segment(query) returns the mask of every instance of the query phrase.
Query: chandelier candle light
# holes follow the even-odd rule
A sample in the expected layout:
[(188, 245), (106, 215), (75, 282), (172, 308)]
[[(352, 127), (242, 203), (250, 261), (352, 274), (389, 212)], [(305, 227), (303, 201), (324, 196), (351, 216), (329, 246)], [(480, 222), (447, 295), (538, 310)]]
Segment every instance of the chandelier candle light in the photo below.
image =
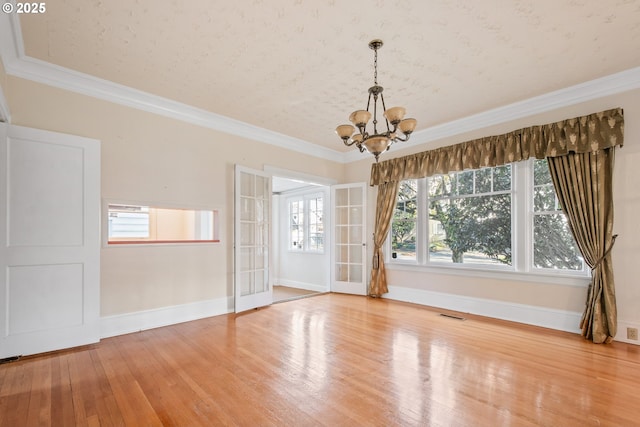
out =
[[(386, 109), (383, 94), (383, 87), (377, 84), (377, 52), (383, 45), (382, 40), (377, 39), (370, 41), (369, 46), (374, 52), (374, 85), (368, 89), (369, 95), (366, 110), (357, 110), (350, 114), (349, 119), (355, 127), (349, 124), (340, 125), (335, 130), (346, 146), (356, 145), (361, 152), (367, 151), (375, 156), (376, 163), (380, 154), (389, 149), (394, 142), (407, 141), (418, 123), (414, 118), (403, 119), (406, 112), (404, 107), (394, 107)], [(379, 99), (380, 99), (386, 124), (386, 131), (379, 132), (377, 127), (378, 123), (377, 116)], [(372, 115), (369, 110), (373, 108), (373, 135), (367, 132), (366, 127)], [(404, 138), (398, 136), (398, 130), (403, 134)], [(359, 133), (354, 133), (356, 129)], [(373, 106), (371, 102), (373, 97)]]

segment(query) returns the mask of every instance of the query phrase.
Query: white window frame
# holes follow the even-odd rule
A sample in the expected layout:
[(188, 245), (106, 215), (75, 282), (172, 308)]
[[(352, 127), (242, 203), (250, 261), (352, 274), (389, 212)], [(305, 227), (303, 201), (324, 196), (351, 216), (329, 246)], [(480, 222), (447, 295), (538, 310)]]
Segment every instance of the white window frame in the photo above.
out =
[[(315, 192), (292, 196), (285, 198), (285, 204), (287, 215), (287, 226), (286, 231), (287, 251), (295, 253), (307, 253), (324, 254), (326, 243), (326, 204), (327, 200), (326, 195), (322, 192)], [(310, 243), (310, 202), (315, 199), (322, 199), (322, 230), (323, 242), (322, 249), (312, 249)], [(303, 229), (303, 235), (302, 248), (293, 248), (291, 240), (291, 204), (294, 202), (302, 202), (303, 206), (303, 221), (302, 225)]]
[(519, 280), (546, 283), (554, 283), (587, 287), (591, 274), (585, 263), (583, 270), (578, 271), (547, 269), (533, 267), (533, 226), (534, 222), (533, 201), (533, 163), (535, 159), (511, 163), (512, 171), (512, 183), (511, 187), (512, 203), (512, 266), (486, 265), (467, 263), (457, 264), (428, 261), (428, 217), (422, 213), (427, 212), (429, 201), (427, 191), (427, 182), (425, 178), (418, 179), (418, 205), (416, 249), (416, 260), (404, 260), (392, 258), (391, 239), (391, 229), (385, 244), (386, 264), (392, 270), (406, 270), (469, 276)]

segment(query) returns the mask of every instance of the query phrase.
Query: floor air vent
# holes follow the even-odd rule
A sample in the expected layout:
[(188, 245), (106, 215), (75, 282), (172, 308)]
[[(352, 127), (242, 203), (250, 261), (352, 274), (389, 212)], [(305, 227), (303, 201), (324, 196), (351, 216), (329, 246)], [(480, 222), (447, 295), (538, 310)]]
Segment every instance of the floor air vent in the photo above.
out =
[(445, 317), (458, 320), (465, 320), (465, 318), (458, 316), (453, 315), (449, 314), (441, 313), (439, 315), (443, 317)]

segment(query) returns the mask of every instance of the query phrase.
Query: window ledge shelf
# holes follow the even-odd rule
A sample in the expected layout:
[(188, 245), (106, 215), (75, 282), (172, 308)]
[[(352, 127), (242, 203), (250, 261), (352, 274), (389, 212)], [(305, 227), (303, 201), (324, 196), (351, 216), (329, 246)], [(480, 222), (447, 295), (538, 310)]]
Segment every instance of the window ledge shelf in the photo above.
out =
[(572, 275), (560, 272), (546, 273), (522, 272), (518, 272), (510, 270), (484, 269), (473, 267), (460, 267), (436, 266), (432, 265), (428, 266), (408, 263), (391, 262), (387, 262), (384, 267), (390, 271), (406, 271), (433, 274), (488, 278), (502, 280), (511, 280), (531, 282), (546, 284), (552, 284), (581, 287), (587, 287), (592, 279), (588, 276), (584, 275)]

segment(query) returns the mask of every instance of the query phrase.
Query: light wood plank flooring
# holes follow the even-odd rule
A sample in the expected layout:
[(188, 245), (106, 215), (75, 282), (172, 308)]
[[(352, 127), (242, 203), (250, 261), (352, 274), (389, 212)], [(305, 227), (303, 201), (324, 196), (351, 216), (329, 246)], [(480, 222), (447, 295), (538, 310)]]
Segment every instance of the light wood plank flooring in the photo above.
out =
[(640, 426), (640, 347), (627, 344), (593, 345), (577, 335), (471, 316), (462, 321), (438, 315), (442, 311), (388, 300), (336, 294), (324, 294), (241, 314), (222, 316), (106, 339), (95, 345), (27, 358), (0, 366), (0, 426), (217, 426)]
[(317, 292), (304, 289), (288, 287), (286, 286), (276, 285), (278, 286), (273, 286), (273, 303), (289, 301), (305, 297), (319, 295), (319, 293)]

